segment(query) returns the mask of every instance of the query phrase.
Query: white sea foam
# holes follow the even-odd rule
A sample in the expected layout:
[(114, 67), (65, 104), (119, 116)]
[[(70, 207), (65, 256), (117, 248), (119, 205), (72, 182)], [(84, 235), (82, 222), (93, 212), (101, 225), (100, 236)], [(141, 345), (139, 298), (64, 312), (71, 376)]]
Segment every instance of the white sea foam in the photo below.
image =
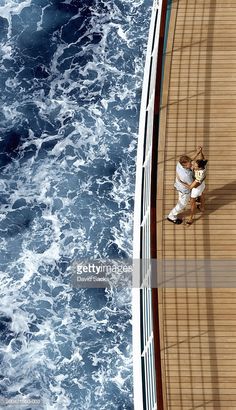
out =
[[(79, 13), (73, 11), (64, 24), (63, 6), (59, 11), (56, 4), (43, 5), (41, 11), (29, 1), (0, 1), (0, 15), (8, 20), (9, 25), (6, 38), (1, 45), (2, 79), (6, 87), (2, 106), (1, 136), (8, 137), (13, 148), (6, 152), (0, 185), (2, 195), (0, 207), (2, 294), (0, 310), (6, 330), (0, 344), (3, 353), (2, 372), (7, 377), (11, 396), (20, 394), (42, 398), (42, 409), (53, 410), (101, 409), (105, 410), (132, 409), (132, 355), (130, 330), (131, 298), (129, 289), (98, 289), (92, 290), (72, 289), (70, 263), (84, 257), (94, 258), (132, 255), (132, 220), (138, 113), (145, 44), (148, 25), (148, 7), (143, 7), (144, 1), (100, 2), (95, 0), (88, 15), (83, 15), (87, 6), (83, 6)], [(31, 21), (24, 22), (24, 8), (31, 6), (34, 13)], [(22, 32), (30, 29), (37, 44), (37, 54), (29, 34), (26, 40)], [(72, 40), (68, 43), (68, 26)], [(42, 51), (47, 38), (45, 55)], [(74, 3), (68, 0), (61, 5)], [(18, 21), (19, 27), (13, 25)]]

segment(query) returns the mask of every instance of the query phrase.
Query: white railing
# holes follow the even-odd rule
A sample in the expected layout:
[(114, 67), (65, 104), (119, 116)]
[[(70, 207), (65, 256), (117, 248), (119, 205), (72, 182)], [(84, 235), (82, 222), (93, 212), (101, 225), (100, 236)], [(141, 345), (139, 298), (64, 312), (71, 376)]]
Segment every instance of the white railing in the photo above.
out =
[(133, 251), (134, 265), (134, 283), (140, 287), (133, 287), (133, 362), (134, 384), (134, 406), (135, 410), (150, 410), (159, 409), (156, 391), (156, 382), (154, 341), (152, 313), (151, 264), (151, 226), (151, 180), (153, 161), (153, 141), (154, 119), (154, 109), (156, 102), (156, 97), (157, 87), (159, 94), (161, 85), (156, 84), (158, 58), (162, 58), (160, 51), (160, 36), (161, 24), (163, 24), (163, 8), (166, 8), (167, 0), (159, 0), (159, 2), (154, 1), (153, 5), (149, 35), (143, 85), (140, 115), (138, 148), (137, 153), (136, 180), (134, 219)]

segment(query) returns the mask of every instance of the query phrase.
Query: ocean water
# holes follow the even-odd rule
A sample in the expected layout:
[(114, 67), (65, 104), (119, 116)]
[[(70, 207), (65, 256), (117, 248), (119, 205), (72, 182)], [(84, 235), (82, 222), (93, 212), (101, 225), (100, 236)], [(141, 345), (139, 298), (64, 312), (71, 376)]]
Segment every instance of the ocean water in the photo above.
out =
[[(71, 284), (71, 275), (68, 269), (74, 261), (84, 257), (93, 259), (106, 258), (124, 258), (132, 256), (132, 226), (138, 122), (145, 54), (152, 0), (0, 0), (0, 257), (1, 283), (0, 316), (0, 383), (1, 397), (0, 408), (47, 410), (129, 410), (133, 409), (132, 386), (131, 289), (75, 289)], [(4, 400), (19, 399), (39, 400), (36, 405), (31, 404), (4, 406)]]

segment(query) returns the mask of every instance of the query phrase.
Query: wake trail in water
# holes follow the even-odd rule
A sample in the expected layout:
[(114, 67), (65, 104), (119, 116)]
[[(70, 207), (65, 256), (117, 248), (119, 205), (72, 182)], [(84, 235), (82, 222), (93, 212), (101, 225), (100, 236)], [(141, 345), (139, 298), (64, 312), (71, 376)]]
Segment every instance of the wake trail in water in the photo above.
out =
[[(1, 395), (6, 399), (24, 397), (41, 400), (33, 409), (80, 409), (129, 410), (133, 409), (132, 388), (131, 289), (75, 289), (71, 284), (70, 265), (82, 258), (124, 258), (132, 256), (132, 227), (137, 136), (144, 61), (151, 7), (151, 0), (134, 1), (122, 0), (106, 1), (90, 0), (86, 2), (75, 0), (0, 0), (0, 171), (0, 259), (1, 281), (0, 324)], [(29, 409), (27, 405), (19, 408)]]

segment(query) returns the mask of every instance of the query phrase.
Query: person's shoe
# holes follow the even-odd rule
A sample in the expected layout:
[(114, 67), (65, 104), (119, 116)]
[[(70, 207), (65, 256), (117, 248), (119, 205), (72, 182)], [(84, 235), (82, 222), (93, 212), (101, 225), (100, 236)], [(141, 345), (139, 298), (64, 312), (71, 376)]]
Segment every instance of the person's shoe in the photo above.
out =
[(187, 220), (186, 222), (186, 226), (187, 224), (189, 226), (193, 224), (193, 220), (191, 219), (192, 220)]
[(167, 220), (173, 223), (178, 225), (182, 223), (184, 221), (182, 219), (178, 218), (175, 220), (173, 220), (168, 217), (167, 216)]

